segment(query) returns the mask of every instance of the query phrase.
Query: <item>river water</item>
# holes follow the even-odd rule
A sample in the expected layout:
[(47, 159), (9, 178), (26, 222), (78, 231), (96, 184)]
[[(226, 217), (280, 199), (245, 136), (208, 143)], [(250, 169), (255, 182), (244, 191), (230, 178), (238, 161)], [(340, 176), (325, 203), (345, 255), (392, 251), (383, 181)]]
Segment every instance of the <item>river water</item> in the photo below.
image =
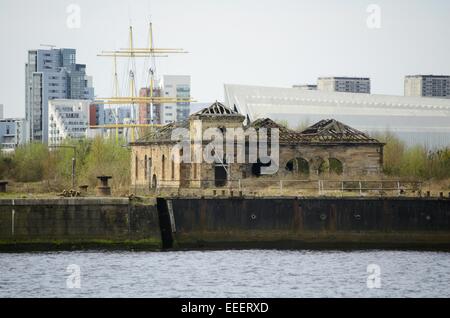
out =
[(373, 251), (301, 251), (245, 250), (238, 251), (138, 252), (76, 252), (0, 254), (0, 297), (186, 297), (226, 297), (244, 297), (259, 298), (276, 297), (450, 297), (450, 253), (429, 252)]

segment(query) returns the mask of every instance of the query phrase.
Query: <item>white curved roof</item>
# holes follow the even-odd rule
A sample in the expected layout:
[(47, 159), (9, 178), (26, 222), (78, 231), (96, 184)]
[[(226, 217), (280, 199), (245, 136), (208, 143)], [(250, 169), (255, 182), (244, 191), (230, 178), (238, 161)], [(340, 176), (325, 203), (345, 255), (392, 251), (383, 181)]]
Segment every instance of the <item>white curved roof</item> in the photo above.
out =
[[(230, 108), (236, 107), (239, 112), (248, 117), (252, 121), (260, 118), (285, 119), (299, 122), (307, 118), (313, 122), (327, 118), (334, 118), (360, 130), (370, 132), (390, 130), (395, 132), (427, 135), (425, 142), (432, 144), (450, 144), (450, 99), (429, 98), (332, 92), (301, 90), (294, 88), (283, 88), (225, 84), (225, 102)], [(439, 141), (431, 140), (439, 137)]]

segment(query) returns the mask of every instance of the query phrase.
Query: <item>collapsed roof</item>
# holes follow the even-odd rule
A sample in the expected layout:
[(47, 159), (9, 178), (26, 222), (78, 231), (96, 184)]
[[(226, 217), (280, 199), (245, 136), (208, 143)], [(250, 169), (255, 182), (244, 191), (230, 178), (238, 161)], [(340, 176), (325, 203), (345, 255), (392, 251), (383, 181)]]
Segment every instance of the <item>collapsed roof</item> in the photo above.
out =
[[(268, 118), (257, 120), (242, 128), (245, 130), (252, 128), (258, 131), (263, 128), (268, 129), (279, 129), (279, 143), (283, 144), (381, 144), (379, 141), (362, 132), (333, 119), (323, 120), (315, 124), (300, 132), (289, 129), (279, 124)], [(133, 145), (163, 142), (172, 142), (171, 138), (174, 130), (178, 128), (184, 128), (189, 129), (189, 120), (171, 123), (162, 127), (155, 129), (135, 142)], [(190, 119), (197, 117), (207, 117), (211, 119), (216, 118), (223, 125), (221, 119), (225, 116), (241, 117), (244, 122), (244, 116), (216, 101), (214, 104), (197, 112), (190, 116)]]

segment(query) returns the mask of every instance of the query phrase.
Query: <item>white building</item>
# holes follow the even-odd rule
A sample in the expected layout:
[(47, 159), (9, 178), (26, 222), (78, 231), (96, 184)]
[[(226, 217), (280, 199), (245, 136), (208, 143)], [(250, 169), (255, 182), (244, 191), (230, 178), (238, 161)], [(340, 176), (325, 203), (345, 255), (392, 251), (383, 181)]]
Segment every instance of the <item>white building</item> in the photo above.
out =
[(48, 121), (49, 125), (48, 129), (49, 133), (49, 145), (58, 145), (66, 139), (80, 139), (85, 138), (89, 124), (89, 107), (92, 101), (88, 100), (57, 99), (49, 101), (49, 116)]
[(371, 93), (371, 85), (370, 78), (350, 77), (320, 77), (317, 82), (317, 89), (321, 91), (332, 92), (362, 93), (369, 94)]
[(311, 124), (323, 119), (336, 119), (357, 129), (370, 133), (392, 131), (409, 144), (423, 144), (433, 146), (450, 146), (450, 99), (395, 96), (301, 90), (293, 88), (283, 88), (237, 85), (225, 85), (225, 102), (230, 108), (234, 107), (251, 121), (261, 118), (268, 117), (275, 120), (287, 120), (292, 127), (307, 123)]
[(25, 69), (25, 109), (26, 119), (29, 126), (28, 132), (30, 141), (48, 142), (49, 133), (46, 129), (50, 126), (47, 120), (49, 118), (48, 105), (48, 101), (55, 99), (89, 100), (94, 98), (94, 89), (89, 85), (92, 85), (92, 79), (86, 75), (86, 65), (76, 63), (76, 49), (57, 49), (53, 48), (48, 50), (41, 49), (28, 51), (28, 57)]
[[(162, 90), (164, 97), (189, 99), (191, 96), (191, 76), (175, 75), (164, 75), (162, 82)], [(177, 121), (181, 121), (187, 119), (190, 113), (190, 102), (184, 102), (182, 103), (168, 103), (161, 106), (160, 116), (161, 120), (161, 124), (165, 124)]]
[(27, 124), (25, 120), (26, 119), (9, 118), (5, 119), (0, 119), (0, 144), (1, 150), (5, 152), (14, 151), (17, 147), (26, 143), (27, 141)]
[(446, 98), (450, 99), (450, 76), (424, 75), (415, 75), (411, 76), (405, 76), (405, 96), (414, 96), (429, 97)]

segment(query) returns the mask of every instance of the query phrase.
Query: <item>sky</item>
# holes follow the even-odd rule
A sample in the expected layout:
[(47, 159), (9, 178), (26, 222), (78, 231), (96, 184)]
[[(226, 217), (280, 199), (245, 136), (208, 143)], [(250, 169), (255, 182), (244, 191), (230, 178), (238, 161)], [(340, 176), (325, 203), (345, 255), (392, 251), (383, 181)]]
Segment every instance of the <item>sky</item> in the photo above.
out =
[[(93, 77), (97, 97), (107, 97), (113, 95), (112, 60), (96, 56), (102, 51), (126, 47), (128, 42), (128, 26), (132, 24), (135, 31), (135, 46), (144, 47), (148, 42), (148, 22), (153, 21), (156, 47), (184, 48), (191, 53), (158, 60), (158, 74), (192, 75), (192, 95), (199, 103), (224, 99), (224, 83), (287, 87), (297, 84), (314, 84), (318, 76), (346, 76), (371, 77), (373, 94), (403, 95), (403, 76), (414, 74), (450, 74), (450, 1), (446, 0), (276, 0), (53, 0), (0, 0), (0, 36), (2, 49), (0, 57), (0, 104), (4, 104), (6, 117), (25, 117), (24, 77), (27, 51), (45, 44), (77, 49), (77, 63), (87, 64), (87, 73)], [(144, 86), (146, 78), (142, 63), (138, 63), (138, 85)], [(120, 63), (120, 82), (125, 82), (126, 63)], [(79, 25), (73, 23), (74, 8), (79, 8)], [(371, 8), (380, 9), (379, 18)]]

